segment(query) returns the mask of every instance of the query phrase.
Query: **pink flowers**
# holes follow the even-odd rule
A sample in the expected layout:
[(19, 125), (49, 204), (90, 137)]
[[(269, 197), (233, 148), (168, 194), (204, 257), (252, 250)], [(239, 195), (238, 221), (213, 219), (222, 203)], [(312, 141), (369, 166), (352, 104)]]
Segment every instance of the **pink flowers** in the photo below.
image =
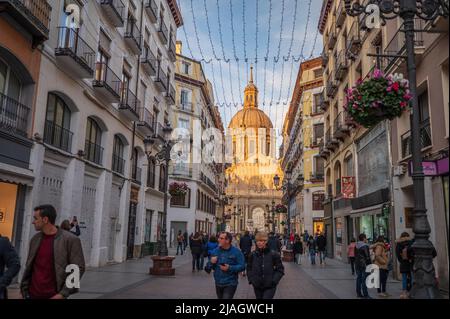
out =
[(396, 92), (398, 92), (398, 91), (400, 87), (399, 83), (397, 82), (396, 82), (392, 85), (392, 89)]
[(373, 78), (378, 79), (382, 77), (383, 75), (382, 71), (378, 69), (375, 69), (373, 73)]

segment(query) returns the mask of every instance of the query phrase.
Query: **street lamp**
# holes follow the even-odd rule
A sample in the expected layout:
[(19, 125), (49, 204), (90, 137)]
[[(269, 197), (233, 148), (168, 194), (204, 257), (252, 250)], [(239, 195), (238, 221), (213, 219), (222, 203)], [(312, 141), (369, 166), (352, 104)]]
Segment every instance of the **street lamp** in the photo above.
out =
[[(365, 6), (358, 3), (353, 3), (349, 0), (345, 0), (345, 8), (348, 15), (353, 16), (364, 14), (368, 5), (378, 5), (382, 24), (388, 19), (393, 19), (399, 16), (403, 19), (403, 30), (405, 34), (408, 76), (412, 98), (412, 111), (411, 134), (413, 171), (411, 175), (413, 180), (414, 202), (413, 214), (414, 218), (413, 231), (415, 235), (415, 240), (413, 247), (415, 255), (414, 262), (414, 285), (410, 293), (411, 298), (427, 299), (432, 298), (442, 298), (435, 280), (435, 271), (433, 263), (433, 245), (429, 239), (431, 229), (427, 218), (424, 189), (424, 176), (422, 166), (419, 108), (417, 94), (416, 69), (414, 51), (414, 18), (431, 21), (441, 16), (448, 19), (449, 13), (449, 2), (444, 0), (374, 0)], [(381, 57), (396, 57), (405, 58), (405, 56), (377, 55)]]
[[(287, 203), (287, 216), (288, 232), (287, 232), (289, 237), (291, 233), (290, 211), (290, 202), (291, 184), (290, 179), (291, 181), (292, 172), (291, 170), (287, 170), (285, 174), (286, 182)], [(290, 243), (288, 240), (288, 244), (290, 248)]]
[[(154, 158), (158, 165), (165, 165), (164, 176), (164, 198), (163, 221), (160, 239), (158, 242), (158, 251), (157, 256), (152, 257), (154, 263), (154, 267), (150, 269), (150, 274), (159, 275), (174, 275), (174, 270), (172, 267), (172, 262), (175, 257), (168, 257), (167, 238), (167, 216), (168, 194), (169, 165), (171, 158), (171, 151), (175, 143), (171, 138), (172, 129), (169, 122), (165, 124), (167, 125), (163, 128), (164, 142), (159, 142), (160, 146), (160, 151), (155, 154)], [(152, 156), (153, 151), (153, 147), (157, 142), (157, 137), (147, 137), (144, 141), (145, 152), (149, 161)]]

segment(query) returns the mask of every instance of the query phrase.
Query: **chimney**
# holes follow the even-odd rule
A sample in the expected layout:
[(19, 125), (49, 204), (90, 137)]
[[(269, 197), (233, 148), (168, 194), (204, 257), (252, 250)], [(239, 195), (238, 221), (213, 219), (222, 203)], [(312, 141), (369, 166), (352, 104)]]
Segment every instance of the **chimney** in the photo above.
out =
[(182, 53), (182, 42), (179, 40), (177, 40), (176, 43), (176, 54), (177, 54), (181, 55)]

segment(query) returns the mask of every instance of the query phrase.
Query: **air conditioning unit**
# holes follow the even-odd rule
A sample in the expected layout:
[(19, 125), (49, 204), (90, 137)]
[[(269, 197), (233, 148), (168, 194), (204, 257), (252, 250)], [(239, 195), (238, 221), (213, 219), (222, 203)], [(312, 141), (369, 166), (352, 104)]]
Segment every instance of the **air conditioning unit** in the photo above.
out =
[(393, 173), (394, 176), (401, 176), (405, 174), (406, 172), (406, 167), (401, 165), (397, 166), (394, 166)]

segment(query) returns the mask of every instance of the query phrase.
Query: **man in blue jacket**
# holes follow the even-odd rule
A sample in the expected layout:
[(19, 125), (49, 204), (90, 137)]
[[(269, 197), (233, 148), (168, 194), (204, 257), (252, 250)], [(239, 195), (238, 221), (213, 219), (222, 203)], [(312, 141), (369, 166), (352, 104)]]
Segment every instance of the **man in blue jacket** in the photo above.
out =
[(244, 256), (240, 250), (232, 245), (232, 235), (227, 232), (221, 232), (218, 238), (219, 246), (211, 252), (211, 259), (205, 268), (208, 273), (212, 270), (214, 270), (214, 276), (216, 288), (216, 292), (218, 299), (233, 299), (238, 283), (238, 274), (245, 269), (245, 263)]

